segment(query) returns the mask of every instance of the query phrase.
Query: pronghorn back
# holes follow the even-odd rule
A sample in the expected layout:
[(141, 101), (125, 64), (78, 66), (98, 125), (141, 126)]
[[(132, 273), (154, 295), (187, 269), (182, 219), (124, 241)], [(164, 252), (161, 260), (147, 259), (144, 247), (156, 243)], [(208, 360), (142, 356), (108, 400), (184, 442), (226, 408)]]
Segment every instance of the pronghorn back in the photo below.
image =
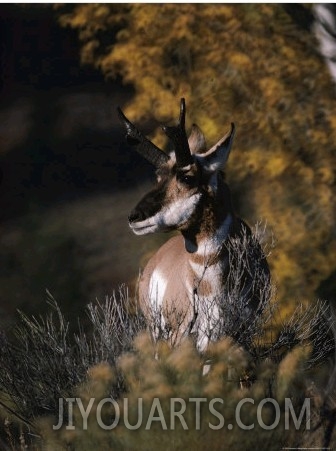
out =
[[(245, 222), (236, 216), (231, 199), (230, 190), (225, 180), (223, 171), (230, 152), (235, 130), (233, 123), (230, 131), (213, 147), (207, 151), (204, 135), (195, 124), (188, 139), (185, 130), (185, 102), (182, 98), (179, 125), (162, 128), (174, 145), (174, 152), (169, 156), (144, 137), (119, 109), (120, 117), (126, 128), (128, 142), (156, 167), (157, 183), (153, 189), (143, 197), (129, 215), (129, 223), (132, 230), (139, 235), (156, 232), (179, 231), (179, 235), (168, 240), (150, 260), (144, 270), (139, 283), (139, 301), (156, 338), (167, 335), (173, 344), (178, 343), (184, 335), (195, 335), (199, 350), (204, 350), (211, 339), (215, 337), (222, 313), (221, 305), (232, 301), (229, 291), (231, 283), (230, 277), (235, 269), (240, 299), (244, 298), (241, 315), (247, 320), (258, 311), (262, 287), (258, 286), (260, 281), (267, 283), (269, 276), (268, 266), (258, 242), (250, 241), (249, 248), (244, 251), (246, 261), (241, 265), (242, 255), (234, 255), (232, 244), (236, 240), (250, 239), (251, 231)], [(261, 271), (264, 277), (255, 277), (257, 271)]]

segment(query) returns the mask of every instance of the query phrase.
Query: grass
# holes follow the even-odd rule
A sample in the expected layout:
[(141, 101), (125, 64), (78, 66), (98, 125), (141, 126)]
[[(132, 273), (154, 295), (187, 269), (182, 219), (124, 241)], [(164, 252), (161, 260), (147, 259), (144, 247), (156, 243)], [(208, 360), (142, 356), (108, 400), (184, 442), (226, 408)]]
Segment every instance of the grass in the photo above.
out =
[[(89, 450), (94, 446), (100, 449), (148, 449), (148, 443), (161, 450), (186, 448), (203, 449), (211, 443), (212, 449), (245, 449), (249, 446), (265, 449), (278, 449), (285, 444), (304, 442), (307, 431), (284, 431), (280, 426), (271, 431), (258, 427), (251, 432), (235, 428), (230, 436), (226, 428), (216, 431), (206, 426), (214, 419), (205, 411), (201, 431), (194, 428), (163, 431), (156, 422), (148, 431), (144, 424), (135, 432), (121, 425), (109, 433), (97, 426), (96, 417), (100, 400), (109, 397), (118, 402), (124, 419), (124, 397), (133, 402), (128, 414), (135, 420), (137, 400), (142, 397), (144, 404), (144, 414), (149, 415), (156, 397), (162, 404), (163, 412), (169, 415), (169, 406), (172, 398), (187, 400), (191, 398), (223, 398), (225, 402), (220, 411), (225, 418), (233, 418), (236, 405), (243, 399), (250, 398), (256, 401), (247, 413), (246, 422), (255, 418), (257, 405), (266, 396), (276, 399), (284, 415), (284, 397), (290, 397), (298, 409), (307, 395), (313, 399), (312, 410), (314, 425), (319, 432), (319, 440), (326, 444), (327, 427), (332, 433), (334, 380), (330, 381), (328, 391), (324, 390), (328, 379), (323, 369), (334, 346), (330, 325), (335, 324), (327, 302), (316, 301), (313, 306), (299, 305), (291, 316), (282, 322), (276, 300), (269, 295), (274, 291), (268, 281), (264, 280), (262, 306), (252, 320), (241, 315), (243, 298), (235, 282), (241, 269), (240, 265), (231, 272), (231, 281), (223, 298), (214, 300), (223, 311), (217, 325), (208, 317), (212, 343), (204, 353), (197, 349), (195, 337), (187, 337), (177, 347), (171, 346), (169, 331), (163, 330), (157, 335), (162, 338), (156, 342), (149, 331), (160, 326), (160, 311), (154, 311), (152, 320), (145, 320), (125, 285), (103, 302), (88, 303), (85, 316), (79, 314), (78, 327), (68, 321), (52, 295), (47, 292), (49, 312), (36, 317), (22, 312), (13, 337), (1, 334), (0, 403), (5, 425), (3, 435), (9, 447), (20, 449), (20, 440), (37, 449), (72, 449)], [(83, 430), (78, 405), (74, 407), (76, 429), (72, 431), (64, 427), (54, 432), (52, 426), (58, 422), (60, 399), (80, 398), (85, 406), (94, 397), (87, 430)], [(231, 252), (241, 252), (242, 266), (249, 252), (251, 242), (243, 240), (239, 243), (231, 243)], [(308, 395), (312, 377), (316, 385), (315, 396)], [(190, 424), (194, 419), (192, 411), (187, 411), (186, 417)], [(107, 410), (104, 419), (110, 422), (114, 414)], [(266, 417), (271, 421), (275, 413), (266, 409)], [(68, 411), (63, 412), (64, 423), (68, 420)], [(204, 363), (211, 364), (205, 372)], [(89, 222), (83, 227), (93, 227)]]

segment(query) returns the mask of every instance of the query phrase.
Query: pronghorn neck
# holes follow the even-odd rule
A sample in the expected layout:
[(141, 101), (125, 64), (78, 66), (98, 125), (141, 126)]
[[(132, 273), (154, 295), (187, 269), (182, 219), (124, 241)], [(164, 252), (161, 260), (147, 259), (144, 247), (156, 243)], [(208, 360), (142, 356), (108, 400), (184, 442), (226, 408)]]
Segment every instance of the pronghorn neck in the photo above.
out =
[(228, 213), (221, 223), (218, 226), (218, 227), (211, 232), (208, 230), (204, 233), (200, 232), (196, 234), (192, 234), (187, 232), (182, 232), (185, 240), (185, 246), (188, 253), (194, 254), (201, 257), (207, 258), (213, 255), (217, 255), (220, 251), (222, 247), (224, 242), (228, 236), (234, 219), (232, 214)]
[(228, 186), (220, 179), (215, 193), (204, 196), (204, 204), (201, 210), (199, 219), (197, 222), (197, 227), (192, 227), (182, 232), (185, 240), (185, 245), (187, 252), (207, 258), (211, 254), (218, 254), (223, 244), (229, 233), (234, 220), (234, 215), (231, 200), (230, 192)]

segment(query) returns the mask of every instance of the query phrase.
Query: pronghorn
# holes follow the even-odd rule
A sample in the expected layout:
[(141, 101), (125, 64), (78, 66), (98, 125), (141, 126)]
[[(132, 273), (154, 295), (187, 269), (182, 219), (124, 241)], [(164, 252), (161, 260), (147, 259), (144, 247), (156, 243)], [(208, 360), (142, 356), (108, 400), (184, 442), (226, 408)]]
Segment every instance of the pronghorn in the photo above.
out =
[[(207, 151), (204, 137), (198, 126), (194, 124), (188, 139), (185, 129), (185, 101), (181, 98), (179, 122), (177, 126), (163, 126), (163, 130), (174, 145), (174, 151), (169, 155), (153, 144), (130, 122), (118, 107), (119, 116), (126, 129), (126, 139), (138, 152), (156, 167), (157, 184), (138, 204), (129, 215), (129, 224), (134, 234), (141, 235), (156, 232), (181, 231), (180, 234), (169, 239), (148, 262), (139, 281), (139, 299), (142, 310), (151, 324), (155, 323), (159, 311), (160, 315), (159, 327), (154, 327), (156, 339), (164, 329), (169, 331), (173, 343), (179, 342), (182, 336), (190, 333), (196, 335), (197, 347), (204, 351), (210, 339), (215, 335), (216, 325), (220, 318), (220, 302), (225, 303), (229, 275), (234, 264), (234, 258), (229, 251), (229, 243), (251, 235), (251, 231), (244, 221), (235, 215), (229, 188), (224, 179), (223, 169), (227, 161), (234, 137), (235, 127), (231, 123), (231, 130), (215, 145)], [(268, 265), (257, 242), (252, 252), (248, 252), (248, 260), (241, 268), (237, 277), (240, 287), (240, 297), (244, 297), (241, 315), (247, 323), (258, 310), (261, 288), (257, 285), (254, 272), (261, 269), (267, 282), (269, 275)]]

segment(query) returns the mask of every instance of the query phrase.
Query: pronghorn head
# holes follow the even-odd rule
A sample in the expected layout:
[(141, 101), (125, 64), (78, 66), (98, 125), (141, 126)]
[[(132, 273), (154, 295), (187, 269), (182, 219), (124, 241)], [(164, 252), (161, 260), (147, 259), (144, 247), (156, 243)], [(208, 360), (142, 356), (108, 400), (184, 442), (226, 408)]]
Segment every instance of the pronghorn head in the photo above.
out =
[[(210, 150), (206, 150), (205, 138), (198, 126), (194, 124), (188, 139), (185, 129), (185, 101), (181, 98), (179, 122), (177, 126), (163, 126), (163, 130), (174, 145), (174, 151), (169, 156), (150, 141), (128, 120), (119, 108), (119, 116), (127, 131), (126, 138), (129, 144), (134, 146), (138, 152), (156, 167), (157, 184), (148, 194), (143, 197), (129, 215), (129, 224), (134, 233), (140, 235), (154, 232), (175, 230), (186, 231), (196, 225), (205, 208), (215, 199), (220, 184), (222, 190), (225, 185), (221, 176), (221, 171), (224, 167), (229, 155), (234, 135), (234, 124), (231, 124), (231, 130), (215, 145)], [(225, 209), (225, 205), (221, 206)]]

